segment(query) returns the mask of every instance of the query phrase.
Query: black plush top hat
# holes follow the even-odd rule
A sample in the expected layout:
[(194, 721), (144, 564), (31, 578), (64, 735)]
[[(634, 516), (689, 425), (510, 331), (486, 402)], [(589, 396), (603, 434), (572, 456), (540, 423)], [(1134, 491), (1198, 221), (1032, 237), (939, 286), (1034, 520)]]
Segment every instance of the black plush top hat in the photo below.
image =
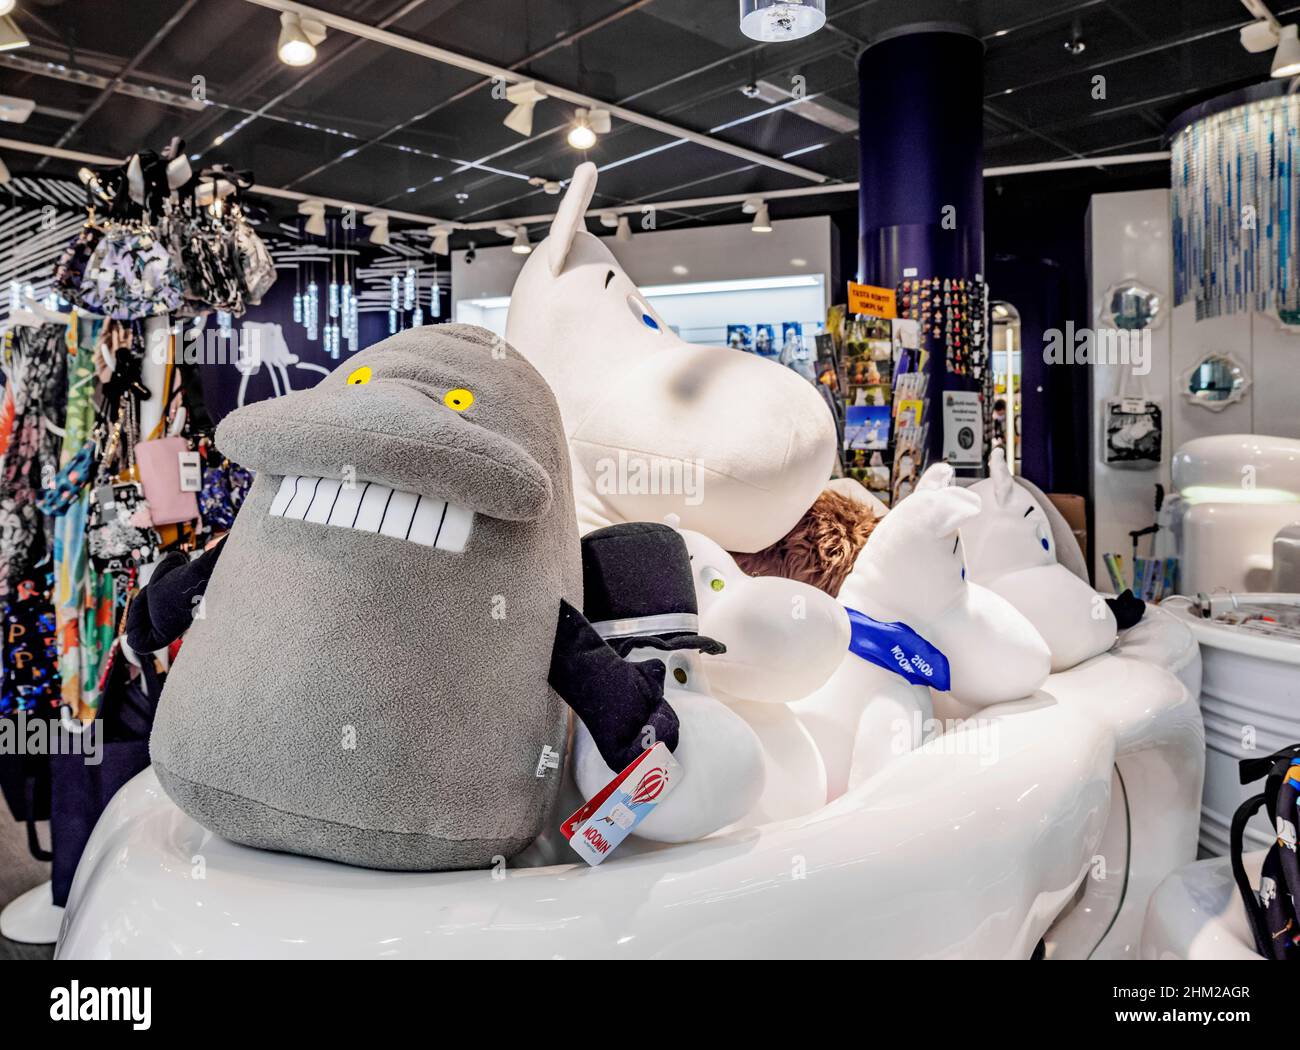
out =
[(613, 525), (590, 533), (582, 539), (584, 616), (607, 643), (621, 655), (637, 647), (651, 647), (664, 650), (696, 649), (711, 655), (727, 651), (723, 643), (698, 634), (698, 612), (688, 550), (680, 534), (666, 524), (641, 522)]

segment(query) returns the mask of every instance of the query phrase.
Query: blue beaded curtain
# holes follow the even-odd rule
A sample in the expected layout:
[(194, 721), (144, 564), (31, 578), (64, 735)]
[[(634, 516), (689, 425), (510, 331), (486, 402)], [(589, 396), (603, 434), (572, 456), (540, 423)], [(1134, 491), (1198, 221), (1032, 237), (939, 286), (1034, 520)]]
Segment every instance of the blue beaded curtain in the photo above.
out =
[(1275, 310), (1292, 317), (1300, 308), (1300, 231), (1295, 220), (1300, 203), (1300, 185), (1295, 166), (1300, 159), (1300, 94), (1255, 101), (1207, 117), (1180, 131), (1172, 143), (1171, 168), (1175, 303), (1195, 301), (1197, 320), (1247, 310)]

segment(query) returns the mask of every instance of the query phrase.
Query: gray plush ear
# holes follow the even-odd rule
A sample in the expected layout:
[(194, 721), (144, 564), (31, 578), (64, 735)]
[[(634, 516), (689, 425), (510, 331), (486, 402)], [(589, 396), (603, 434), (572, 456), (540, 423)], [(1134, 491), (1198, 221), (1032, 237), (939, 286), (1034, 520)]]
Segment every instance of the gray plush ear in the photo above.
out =
[(1014, 480), (1008, 468), (1005, 451), (1002, 447), (998, 446), (993, 449), (989, 462), (989, 471), (993, 484), (995, 498), (998, 506), (1006, 506), (1014, 491)]
[(558, 277), (563, 270), (577, 230), (585, 228), (584, 217), (593, 196), (597, 178), (597, 168), (592, 162), (583, 162), (576, 170), (551, 226), (548, 241), (548, 261), (552, 275)]

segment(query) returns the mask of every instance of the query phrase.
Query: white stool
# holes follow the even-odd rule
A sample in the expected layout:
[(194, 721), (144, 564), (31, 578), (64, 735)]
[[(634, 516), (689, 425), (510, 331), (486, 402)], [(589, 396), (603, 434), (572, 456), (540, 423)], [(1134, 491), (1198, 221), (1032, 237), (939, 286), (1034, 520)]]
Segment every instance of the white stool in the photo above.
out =
[[(1178, 869), (1164, 879), (1151, 897), (1141, 935), (1140, 958), (1148, 960), (1160, 959), (1197, 960), (1219, 959), (1262, 960), (1253, 947), (1253, 940), (1228, 857), (1219, 857), (1196, 862)], [(1257, 886), (1265, 850), (1245, 854), (1244, 867), (1253, 885)]]

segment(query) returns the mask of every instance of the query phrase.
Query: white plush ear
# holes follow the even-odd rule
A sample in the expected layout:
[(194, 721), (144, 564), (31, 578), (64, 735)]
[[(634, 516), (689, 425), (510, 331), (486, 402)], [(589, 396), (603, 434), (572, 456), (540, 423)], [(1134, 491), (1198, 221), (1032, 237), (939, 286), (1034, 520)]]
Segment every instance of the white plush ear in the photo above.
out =
[(992, 480), (995, 499), (999, 506), (1005, 506), (1009, 501), (1015, 489), (1014, 481), (1007, 465), (1005, 450), (1000, 446), (993, 449), (989, 462), (989, 473)]
[(952, 486), (955, 475), (954, 467), (945, 462), (937, 462), (927, 469), (918, 480), (915, 491), (939, 490)]
[(978, 495), (966, 489), (955, 487), (914, 492), (905, 502), (916, 516), (918, 524), (935, 536), (942, 537), (954, 535), (962, 525), (976, 517), (980, 513), (981, 502)]
[(567, 191), (561, 202), (551, 226), (548, 241), (548, 260), (551, 274), (557, 278), (563, 270), (576, 233), (580, 229), (585, 229), (584, 217), (592, 199), (597, 180), (597, 168), (592, 162), (583, 162), (575, 171)]

